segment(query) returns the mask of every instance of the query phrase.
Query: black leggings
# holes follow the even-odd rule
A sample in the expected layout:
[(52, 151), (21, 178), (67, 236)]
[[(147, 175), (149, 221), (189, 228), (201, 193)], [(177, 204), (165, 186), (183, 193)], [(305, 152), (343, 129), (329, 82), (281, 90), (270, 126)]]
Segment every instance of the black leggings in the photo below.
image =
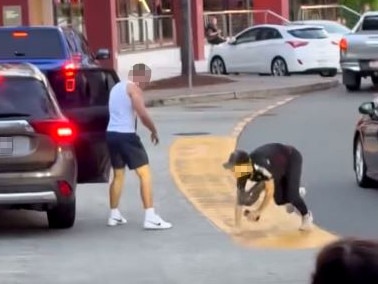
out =
[(279, 180), (275, 180), (275, 193), (274, 197), (277, 205), (283, 205), (289, 203), (293, 205), (300, 213), (303, 216), (308, 213), (308, 209), (303, 199), (300, 195), (299, 189), (301, 180), (302, 168), (302, 155), (295, 149), (293, 147), (288, 161), (287, 170), (283, 178)]

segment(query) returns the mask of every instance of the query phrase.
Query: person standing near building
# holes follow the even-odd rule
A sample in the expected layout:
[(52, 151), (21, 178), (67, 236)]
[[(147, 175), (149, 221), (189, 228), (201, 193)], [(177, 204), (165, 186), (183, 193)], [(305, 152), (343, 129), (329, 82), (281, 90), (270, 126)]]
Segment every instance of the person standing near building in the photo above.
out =
[(217, 18), (213, 16), (211, 18), (210, 16), (209, 22), (205, 29), (205, 32), (208, 43), (211, 44), (216, 45), (224, 42), (227, 40), (222, 36), (221, 35), (221, 31), (222, 30), (218, 29), (217, 22)]
[(145, 107), (142, 90), (150, 80), (151, 76), (151, 69), (144, 64), (135, 64), (129, 72), (127, 80), (121, 80), (111, 89), (109, 97), (109, 111), (110, 117), (106, 132), (108, 146), (113, 172), (113, 178), (110, 185), (109, 195), (111, 212), (108, 221), (108, 226), (114, 226), (127, 223), (126, 219), (123, 217), (118, 208), (125, 178), (125, 167), (135, 171), (140, 181), (140, 189), (143, 206), (145, 210), (144, 229), (168, 229), (172, 227), (172, 224), (163, 220), (155, 211), (153, 205), (153, 201), (151, 175), (148, 156), (140, 137), (136, 134), (137, 116), (138, 116), (143, 125), (151, 131), (151, 140), (156, 146), (159, 141), (157, 130)]

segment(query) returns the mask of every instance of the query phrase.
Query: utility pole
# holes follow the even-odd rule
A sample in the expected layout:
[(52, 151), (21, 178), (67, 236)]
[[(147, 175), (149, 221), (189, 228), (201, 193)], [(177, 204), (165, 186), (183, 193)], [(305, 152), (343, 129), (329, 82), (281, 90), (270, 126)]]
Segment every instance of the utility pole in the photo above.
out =
[(189, 47), (188, 66), (188, 83), (189, 91), (190, 95), (192, 93), (193, 83), (193, 71), (192, 67), (193, 57), (193, 45), (192, 26), (192, 9), (191, 0), (186, 0), (187, 8), (187, 34)]

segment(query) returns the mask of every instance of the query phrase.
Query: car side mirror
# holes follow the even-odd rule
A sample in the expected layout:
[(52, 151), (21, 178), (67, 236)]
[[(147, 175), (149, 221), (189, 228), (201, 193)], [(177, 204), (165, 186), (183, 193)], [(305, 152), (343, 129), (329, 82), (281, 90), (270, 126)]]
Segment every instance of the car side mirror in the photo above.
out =
[(231, 46), (232, 45), (236, 44), (236, 38), (235, 37), (231, 37), (228, 42)]
[(365, 102), (360, 105), (358, 110), (360, 111), (358, 112), (364, 115), (373, 115), (375, 112), (375, 106), (373, 102)]
[(101, 48), (103, 49), (99, 49), (96, 53), (96, 54), (95, 58), (99, 60), (103, 60), (111, 58), (110, 57), (110, 53), (109, 49)]

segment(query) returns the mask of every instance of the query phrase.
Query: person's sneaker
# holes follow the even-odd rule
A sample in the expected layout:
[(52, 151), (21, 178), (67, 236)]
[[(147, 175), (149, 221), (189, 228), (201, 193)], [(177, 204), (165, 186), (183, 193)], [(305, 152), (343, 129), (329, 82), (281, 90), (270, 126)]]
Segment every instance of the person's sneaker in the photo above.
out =
[(160, 216), (155, 214), (155, 216), (151, 218), (151, 217), (147, 219), (147, 218), (145, 219), (144, 224), (144, 229), (153, 230), (159, 230), (168, 229), (172, 228), (172, 224), (163, 220)]
[(127, 223), (127, 221), (124, 217), (120, 216), (114, 217), (110, 216), (112, 217), (109, 217), (107, 225), (110, 226), (115, 226), (125, 224)]
[(313, 217), (311, 212), (309, 211), (306, 215), (302, 217), (302, 223), (299, 229), (299, 230), (304, 231), (306, 231), (311, 230), (313, 223)]

